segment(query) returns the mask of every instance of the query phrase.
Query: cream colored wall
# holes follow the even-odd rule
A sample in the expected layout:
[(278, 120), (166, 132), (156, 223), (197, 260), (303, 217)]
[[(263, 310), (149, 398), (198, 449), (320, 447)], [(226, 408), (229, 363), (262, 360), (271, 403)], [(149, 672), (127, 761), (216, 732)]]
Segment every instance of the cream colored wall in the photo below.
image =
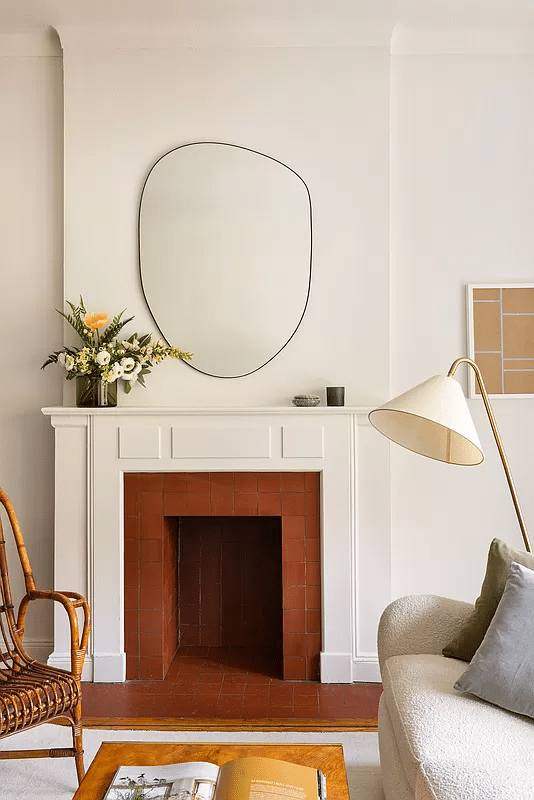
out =
[[(466, 283), (533, 282), (534, 234), (531, 217), (534, 204), (534, 56), (531, 45), (518, 39), (445, 37), (422, 31), (415, 35), (395, 38), (392, 62), (392, 323), (392, 396), (437, 373), (445, 373), (457, 356), (466, 354)], [(505, 478), (481, 399), (468, 401), (487, 457), (479, 468), (453, 467), (427, 460), (392, 445), (392, 596), (429, 591), (473, 601), (480, 589), (490, 540), (496, 536), (522, 548), (522, 541)], [(534, 399), (495, 399), (493, 405), (528, 526), (534, 532), (533, 468), (534, 464)], [(466, 367), (461, 367), (457, 375), (466, 388)]]
[[(137, 317), (130, 330), (154, 330), (138, 283), (136, 228), (138, 199), (147, 171), (163, 152), (186, 142), (210, 140), (239, 144), (278, 158), (297, 172), (309, 186), (313, 210), (313, 258), (311, 296), (303, 322), (288, 346), (259, 372), (231, 381), (204, 376), (180, 363), (164, 363), (148, 377), (146, 390), (139, 387), (119, 401), (124, 405), (185, 406), (289, 406), (295, 393), (318, 392), (324, 398), (326, 385), (346, 385), (346, 404), (368, 405), (378, 402), (388, 392), (389, 40), (351, 46), (309, 44), (309, 36), (279, 31), (285, 42), (261, 47), (253, 35), (246, 46), (234, 32), (225, 32), (222, 46), (198, 40), (193, 47), (177, 46), (180, 36), (155, 37), (150, 32), (91, 29), (59, 28), (64, 54), (65, 86), (65, 297), (70, 299), (82, 294), (89, 306), (114, 312), (125, 307)], [(350, 545), (358, 552), (352, 602), (345, 604), (345, 621), (356, 629), (357, 655), (374, 656), (378, 610), (388, 601), (388, 548), (380, 554), (385, 567), (363, 605), (354, 608), (383, 540), (385, 502), (370, 513), (362, 502), (362, 519), (372, 517), (381, 534), (373, 537), (366, 527)], [(71, 386), (66, 386), (65, 403), (72, 402)], [(175, 343), (189, 350), (187, 340)], [(364, 431), (360, 447), (366, 448)]]
[[(165, 363), (148, 377), (146, 391), (138, 387), (120, 402), (131, 405), (285, 405), (296, 393), (318, 392), (324, 397), (326, 385), (346, 385), (346, 403), (375, 403), (386, 394), (388, 378), (388, 314), (389, 50), (385, 47), (291, 46), (243, 46), (228, 33), (226, 46), (163, 47), (142, 36), (134, 41), (109, 40), (109, 30), (59, 29), (64, 51), (65, 79), (65, 184), (66, 210), (65, 295), (69, 300), (82, 294), (89, 306), (114, 312), (125, 307), (136, 316), (135, 330), (154, 330), (141, 293), (137, 272), (136, 220), (139, 196), (146, 174), (159, 155), (185, 142), (211, 140), (240, 144), (280, 159), (304, 178), (312, 197), (314, 246), (311, 295), (306, 315), (291, 344), (261, 371), (237, 380), (222, 380), (199, 374), (182, 363)], [(187, 340), (176, 344), (189, 350)]]
[[(282, 405), (298, 392), (320, 391), (329, 384), (346, 384), (348, 403), (377, 402), (387, 391), (387, 363), (389, 60), (387, 47), (303, 46), (256, 47), (233, 44), (227, 48), (117, 47), (115, 41), (95, 46), (94, 35), (84, 39), (84, 32), (62, 31), (65, 75), (65, 260), (64, 297), (75, 299), (80, 292), (90, 307), (115, 311), (125, 307), (136, 316), (137, 330), (153, 329), (144, 307), (137, 278), (136, 217), (139, 192), (147, 169), (159, 154), (181, 142), (209, 138), (245, 144), (284, 160), (304, 177), (312, 193), (315, 241), (312, 290), (306, 318), (290, 346), (267, 368), (247, 378), (227, 382), (198, 374), (182, 364), (164, 364), (150, 376), (147, 391), (140, 388), (120, 402), (140, 405)], [(63, 328), (53, 309), (62, 305), (61, 241), (62, 237), (61, 62), (55, 49), (56, 82), (41, 88), (38, 105), (30, 87), (19, 78), (20, 63), (14, 57), (6, 71), (21, 120), (30, 121), (24, 132), (30, 146), (45, 153), (53, 146), (56, 160), (38, 159), (53, 185), (36, 197), (34, 176), (21, 183), (25, 168), (5, 149), (14, 181), (41, 204), (33, 214), (54, 246), (25, 237), (18, 242), (18, 258), (31, 266), (31, 279), (11, 287), (5, 329), (23, 337), (24, 354), (34, 362), (26, 372), (22, 393), (33, 428), (41, 430), (43, 442), (33, 440), (30, 469), (40, 472), (40, 489), (46, 501), (46, 510), (36, 507), (31, 518), (45, 519), (44, 526), (26, 525), (28, 541), (43, 569), (42, 583), (52, 581), (52, 540), (53, 432), (38, 409), (72, 400), (72, 385), (65, 382), (61, 368), (38, 369), (46, 354), (60, 345)], [(50, 71), (49, 51), (36, 60), (28, 39), (5, 39), (4, 50), (18, 45), (43, 82)], [(6, 488), (13, 487), (18, 505), (30, 507), (35, 500), (21, 474), (12, 479), (4, 470)], [(13, 450), (27, 436), (22, 421), (11, 430)], [(23, 293), (29, 321), (17, 329), (20, 298)], [(13, 132), (13, 143), (23, 161), (25, 140)], [(27, 231), (28, 217), (20, 209), (15, 222)], [(51, 625), (45, 618), (39, 635), (49, 640)], [(41, 262), (32, 262), (33, 248), (39, 251)], [(9, 402), (21, 413), (19, 399), (9, 398)]]
[[(21, 522), (37, 582), (45, 589), (53, 586), (53, 430), (40, 411), (41, 406), (61, 401), (61, 383), (52, 370), (40, 373), (40, 367), (48, 353), (62, 344), (62, 324), (53, 309), (62, 305), (62, 60), (57, 37), (41, 32), (0, 36), (0, 95), (2, 99), (0, 165), (2, 188), (0, 195), (0, 217), (2, 221), (1, 310), (0, 314), (2, 366), (0, 410), (0, 484), (11, 497)], [(52, 637), (51, 610), (43, 603), (34, 603), (28, 618), (27, 637), (37, 654), (50, 649)], [(15, 596), (21, 596), (24, 582), (14, 573), (13, 587)]]
[[(181, 48), (96, 47), (62, 31), (66, 54), (66, 297), (82, 292), (91, 307), (115, 310), (128, 306), (142, 330), (150, 328), (136, 280), (135, 223), (139, 187), (149, 165), (164, 149), (207, 135), (255, 147), (290, 163), (308, 182), (314, 205), (315, 247), (312, 293), (305, 321), (291, 345), (263, 371), (242, 380), (222, 381), (197, 374), (182, 364), (164, 364), (149, 377), (148, 386), (120, 401), (132, 404), (286, 404), (295, 392), (323, 390), (330, 383), (345, 383), (350, 404), (374, 404), (448, 367), (465, 349), (465, 283), (532, 280), (533, 232), (531, 221), (533, 174), (532, 120), (533, 56), (511, 43), (498, 56), (499, 36), (475, 53), (472, 40), (450, 48), (417, 36), (403, 42), (396, 35), (391, 60), (388, 47), (277, 47)], [(53, 432), (39, 408), (59, 404), (66, 384), (58, 367), (39, 372), (44, 356), (62, 343), (62, 327), (52, 310), (62, 304), (62, 77), (60, 52), (45, 36), (0, 36), (0, 82), (3, 100), (3, 283), (2, 287), (3, 397), (0, 410), (0, 484), (11, 494), (20, 513), (40, 584), (52, 581), (52, 540)], [(470, 401), (488, 460), (477, 470), (445, 467), (391, 446), (392, 596), (424, 590), (473, 600), (480, 585), (488, 543), (495, 534), (521, 545), (504, 480), (480, 402)], [(528, 523), (534, 518), (530, 487), (532, 471), (532, 400), (497, 400), (495, 408)], [(44, 610), (30, 632), (33, 639), (51, 639), (50, 617)], [(386, 508), (389, 500), (370, 482), (361, 503)], [(388, 555), (377, 552), (376, 571), (389, 570)], [(389, 246), (391, 250), (391, 323), (389, 319)], [(389, 183), (391, 133), (391, 195)]]

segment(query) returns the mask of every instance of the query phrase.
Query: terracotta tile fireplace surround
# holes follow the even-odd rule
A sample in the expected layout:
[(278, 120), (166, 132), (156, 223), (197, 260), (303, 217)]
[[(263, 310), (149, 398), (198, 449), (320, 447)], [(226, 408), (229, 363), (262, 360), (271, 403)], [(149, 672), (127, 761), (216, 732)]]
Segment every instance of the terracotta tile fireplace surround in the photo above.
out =
[[(252, 629), (280, 650), (280, 674), (291, 680), (318, 679), (325, 684), (379, 680), (375, 633), (380, 612), (389, 600), (389, 449), (368, 423), (366, 407), (171, 408), (119, 406), (113, 409), (45, 408), (55, 432), (55, 501), (54, 586), (81, 592), (90, 601), (93, 622), (89, 650), (84, 667), (84, 680), (107, 683), (136, 679), (162, 679), (175, 649), (194, 642), (238, 646)], [(69, 668), (70, 639), (62, 608), (54, 609), (54, 642), (49, 664)], [(267, 577), (273, 588), (251, 587), (250, 574)]]
[[(283, 678), (290, 680), (318, 680), (321, 644), (320, 535), (320, 474), (315, 472), (191, 472), (183, 473), (125, 473), (124, 478), (124, 576), (126, 679), (163, 679), (177, 649), (198, 645), (277, 645), (277, 637), (281, 637)], [(226, 590), (221, 590), (221, 574)]]

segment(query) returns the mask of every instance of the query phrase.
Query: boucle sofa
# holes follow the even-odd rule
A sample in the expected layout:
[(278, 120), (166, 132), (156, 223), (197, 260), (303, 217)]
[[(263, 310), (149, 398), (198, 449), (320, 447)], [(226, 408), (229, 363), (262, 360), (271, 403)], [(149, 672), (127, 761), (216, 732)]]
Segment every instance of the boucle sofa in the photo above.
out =
[(468, 666), (467, 662), (441, 655), (442, 648), (460, 631), (473, 609), (472, 604), (436, 596), (406, 596), (391, 603), (382, 614), (378, 634), (378, 650), (383, 686), (379, 710), (379, 741), (385, 800), (534, 800), (534, 720), (504, 710), (468, 694), (461, 694), (452, 687)]

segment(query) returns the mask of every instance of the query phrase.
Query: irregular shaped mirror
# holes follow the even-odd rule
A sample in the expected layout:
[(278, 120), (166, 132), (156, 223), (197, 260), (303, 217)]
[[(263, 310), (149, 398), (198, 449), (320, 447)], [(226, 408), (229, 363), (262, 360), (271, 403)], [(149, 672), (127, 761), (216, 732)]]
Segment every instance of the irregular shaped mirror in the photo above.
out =
[(170, 343), (192, 352), (194, 356), (189, 365), (202, 372), (219, 377), (241, 377), (261, 368), (283, 349), (296, 332), (307, 306), (311, 280), (312, 221), (310, 193), (302, 178), (288, 166), (271, 157), (241, 146), (211, 142), (198, 142), (178, 147), (161, 157), (149, 171), (141, 196), (139, 215), (139, 251), (141, 283), (149, 309), (164, 338)]

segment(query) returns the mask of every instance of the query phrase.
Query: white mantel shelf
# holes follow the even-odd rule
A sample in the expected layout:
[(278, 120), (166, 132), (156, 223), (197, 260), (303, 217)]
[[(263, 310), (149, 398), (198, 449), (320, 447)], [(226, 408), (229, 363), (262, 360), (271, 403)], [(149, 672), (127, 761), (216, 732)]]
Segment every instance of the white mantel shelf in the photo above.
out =
[[(313, 471), (321, 474), (322, 646), (320, 668), (322, 682), (380, 681), (376, 651), (376, 629), (380, 612), (389, 600), (390, 578), (387, 566), (376, 569), (376, 564), (389, 565), (389, 450), (385, 439), (377, 434), (368, 421), (369, 407), (357, 406), (191, 407), (120, 406), (113, 408), (48, 407), (41, 410), (55, 428), (55, 499), (54, 588), (78, 591), (87, 597), (92, 608), (93, 626), (83, 679), (104, 682), (125, 681), (123, 548), (124, 544), (123, 476), (126, 472), (252, 471)], [(60, 612), (55, 619), (54, 650), (48, 663), (65, 668), (70, 662), (70, 637)]]
[(260, 415), (271, 414), (275, 415), (286, 414), (339, 414), (344, 415), (351, 414), (366, 415), (374, 408), (370, 406), (331, 406), (299, 407), (290, 406), (254, 407), (243, 406), (231, 407), (164, 407), (142, 406), (120, 406), (105, 408), (55, 407), (42, 408), (42, 414), (49, 416), (93, 415), (116, 416), (138, 416), (211, 415)]

